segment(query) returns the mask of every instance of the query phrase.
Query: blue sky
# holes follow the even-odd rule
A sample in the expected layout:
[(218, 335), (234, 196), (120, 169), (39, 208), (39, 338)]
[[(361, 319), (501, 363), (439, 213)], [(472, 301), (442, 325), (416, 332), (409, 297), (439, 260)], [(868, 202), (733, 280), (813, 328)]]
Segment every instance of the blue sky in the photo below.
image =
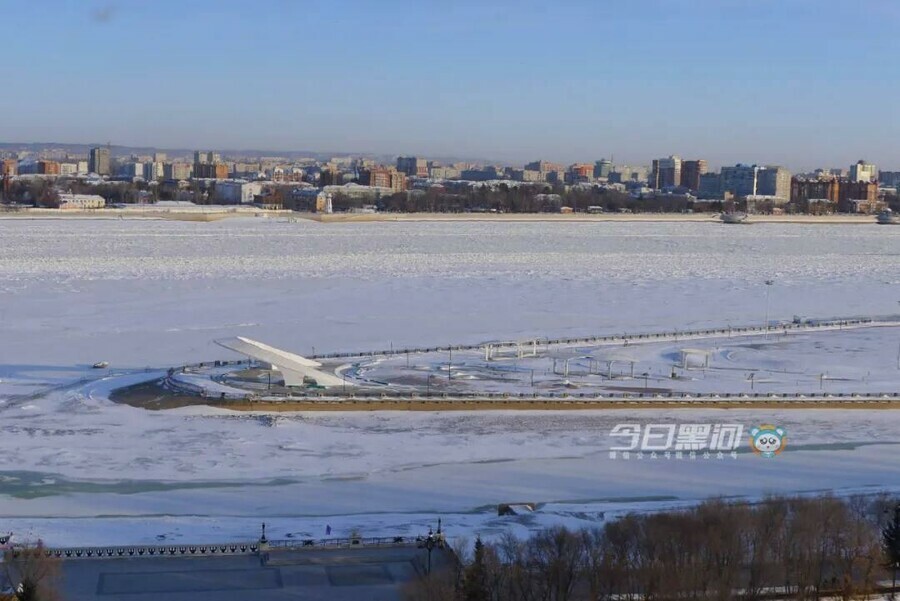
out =
[(885, 168), (900, 168), (900, 2), (889, 0), (563, 0), (558, 2), (446, 0), (393, 1), (217, 0), (77, 0), (1, 1), (5, 75), (0, 105), (0, 141), (106, 142), (164, 147), (299, 149), (480, 157), (517, 162), (540, 157), (567, 162), (614, 155), (617, 162), (643, 163), (667, 154), (704, 158), (717, 165), (739, 162), (780, 163), (796, 169), (848, 164), (864, 157)]

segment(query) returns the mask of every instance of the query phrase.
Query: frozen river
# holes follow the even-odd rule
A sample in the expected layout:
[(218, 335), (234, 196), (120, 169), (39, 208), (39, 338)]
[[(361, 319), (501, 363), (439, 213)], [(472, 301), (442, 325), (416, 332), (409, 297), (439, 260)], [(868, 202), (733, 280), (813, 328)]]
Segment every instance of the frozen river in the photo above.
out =
[[(371, 414), (285, 416), (274, 421), (199, 409), (156, 414), (110, 403), (90, 364), (105, 359), (116, 372), (222, 358), (212, 339), (242, 335), (302, 353), (517, 339), (763, 323), (767, 280), (771, 280), (769, 311), (771, 318), (896, 315), (900, 298), (900, 227), (776, 224), (731, 227), (710, 223), (383, 223), (327, 225), (247, 218), (208, 223), (112, 220), (0, 220), (0, 521), (0, 529), (23, 530), (68, 544), (79, 518), (106, 515), (99, 541), (142, 539), (204, 523), (210, 536), (229, 537), (261, 516), (282, 520), (285, 531), (297, 524), (318, 524), (324, 515), (363, 515), (356, 524), (375, 530), (412, 522), (435, 512), (454, 515), (459, 529), (488, 528), (485, 507), (512, 500), (549, 502), (546, 521), (668, 499), (675, 503), (717, 494), (757, 497), (768, 492), (900, 489), (900, 414), (885, 411), (703, 412), (445, 415)], [(723, 461), (625, 463), (607, 456), (612, 426), (630, 422), (777, 424), (790, 432), (787, 452), (769, 461), (747, 452)], [(881, 366), (896, 362), (897, 342), (886, 336)]]

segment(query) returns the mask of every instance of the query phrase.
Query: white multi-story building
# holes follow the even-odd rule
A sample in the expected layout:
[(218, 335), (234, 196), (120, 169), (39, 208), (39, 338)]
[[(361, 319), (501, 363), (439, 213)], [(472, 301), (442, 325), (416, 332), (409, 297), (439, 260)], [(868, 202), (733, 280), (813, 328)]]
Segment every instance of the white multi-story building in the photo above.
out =
[(876, 180), (878, 171), (874, 164), (867, 163), (863, 160), (859, 160), (858, 162), (850, 167), (850, 175), (849, 179), (853, 182), (868, 182)]
[(249, 182), (241, 180), (220, 180), (215, 183), (215, 189), (214, 198), (217, 203), (226, 204), (246, 204), (253, 203), (256, 195), (261, 194), (263, 186), (260, 182)]
[(78, 164), (70, 162), (64, 162), (59, 164), (59, 174), (62, 176), (72, 176), (78, 174)]
[(104, 198), (98, 195), (59, 193), (59, 209), (74, 209), (78, 210), (87, 209), (97, 209), (105, 207), (106, 202)]

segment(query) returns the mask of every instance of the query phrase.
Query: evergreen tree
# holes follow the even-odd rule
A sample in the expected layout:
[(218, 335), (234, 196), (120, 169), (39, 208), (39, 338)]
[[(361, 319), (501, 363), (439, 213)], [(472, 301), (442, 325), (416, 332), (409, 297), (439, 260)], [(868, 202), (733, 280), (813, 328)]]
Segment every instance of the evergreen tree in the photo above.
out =
[(489, 596), (486, 583), (485, 547), (479, 536), (477, 536), (474, 547), (474, 555), (472, 563), (467, 567), (464, 576), (463, 597), (464, 601), (489, 601)]

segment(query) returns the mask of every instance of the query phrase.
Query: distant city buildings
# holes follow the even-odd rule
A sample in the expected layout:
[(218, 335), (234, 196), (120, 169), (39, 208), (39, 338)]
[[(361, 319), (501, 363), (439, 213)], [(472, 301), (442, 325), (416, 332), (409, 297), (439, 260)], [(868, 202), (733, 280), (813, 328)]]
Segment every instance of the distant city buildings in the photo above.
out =
[(596, 179), (608, 179), (613, 169), (613, 164), (611, 160), (607, 159), (602, 159), (595, 162), (594, 167), (593, 174)]
[(722, 197), (723, 193), (720, 173), (706, 173), (699, 176), (698, 194), (700, 198), (709, 199), (718, 199)]
[(808, 211), (808, 205), (813, 202), (820, 203), (826, 202), (832, 205), (840, 212), (873, 213), (883, 208), (883, 204), (878, 199), (878, 184), (873, 181), (860, 181), (824, 175), (818, 178), (796, 177), (791, 180), (791, 202), (796, 204), (800, 210)]
[(221, 154), (209, 151), (195, 151), (194, 156), (193, 177), (200, 179), (226, 179), (229, 177), (228, 166), (221, 161)]
[(405, 174), (408, 176), (423, 177), (424, 178), (429, 176), (428, 168), (428, 164), (426, 160), (422, 158), (412, 157), (398, 157), (396, 161), (396, 170)]
[(163, 162), (148, 162), (143, 164), (143, 178), (148, 181), (156, 181), (165, 177), (164, 164)]
[(88, 168), (90, 172), (98, 175), (105, 176), (111, 175), (111, 169), (110, 152), (108, 148), (102, 147), (95, 147), (90, 150), (89, 155), (89, 163)]
[(900, 171), (878, 171), (878, 181), (881, 186), (892, 187), (896, 188), (896, 187), (900, 186)]
[(724, 167), (720, 170), (720, 190), (725, 193), (730, 193), (737, 197), (754, 195), (758, 194), (758, 177), (759, 167), (755, 165), (749, 165), (739, 164), (734, 166)]
[(574, 164), (569, 167), (566, 179), (567, 183), (575, 184), (576, 183), (590, 182), (593, 178), (594, 174), (594, 165), (581, 163), (583, 164)]
[(659, 190), (660, 189), (673, 188), (681, 184), (682, 161), (680, 157), (676, 156), (669, 156), (668, 158), (656, 159), (652, 161), (649, 184), (650, 188)]
[(682, 162), (680, 180), (680, 186), (685, 188), (693, 192), (699, 191), (700, 187), (700, 180), (701, 176), (707, 173), (708, 169), (707, 161), (702, 159), (696, 160), (686, 160)]
[(192, 174), (192, 165), (184, 162), (163, 163), (163, 178), (167, 180), (186, 180), (191, 178)]
[(850, 166), (849, 180), (853, 182), (870, 182), (876, 180), (878, 171), (875, 165), (868, 163), (863, 160), (859, 160), (856, 164)]
[(253, 203), (256, 197), (262, 193), (263, 189), (263, 184), (259, 182), (249, 182), (241, 180), (225, 180), (215, 182), (213, 200), (218, 204), (248, 204)]
[(400, 192), (406, 190), (407, 186), (407, 174), (396, 169), (383, 167), (374, 167), (360, 171), (359, 183), (368, 186), (384, 188), (388, 188), (396, 192)]
[(565, 174), (564, 165), (543, 160), (539, 160), (524, 165), (523, 171), (532, 171), (539, 173), (537, 181), (555, 183), (564, 181)]
[(36, 173), (43, 175), (60, 175), (60, 165), (57, 161), (43, 160), (39, 160), (36, 164)]
[(791, 173), (785, 168), (778, 166), (768, 166), (759, 170), (757, 174), (757, 194), (764, 195), (788, 200), (791, 196)]
[(104, 198), (98, 195), (84, 194), (59, 193), (58, 196), (59, 209), (76, 209), (80, 210), (91, 209), (99, 209), (106, 206), (106, 202)]
[(429, 168), (429, 176), (434, 179), (459, 179), (461, 172), (458, 168), (451, 166), (445, 166), (435, 165)]
[(144, 179), (144, 164), (140, 162), (128, 162), (119, 165), (117, 175), (120, 177), (132, 179), (139, 178)]
[(610, 172), (608, 179), (609, 183), (620, 184), (627, 184), (648, 181), (648, 170), (644, 167), (637, 167), (626, 165), (615, 165)]
[[(534, 201), (537, 195), (560, 195), (564, 200), (571, 191), (579, 192), (569, 208), (576, 212), (604, 208), (580, 201), (582, 194), (593, 195), (595, 200), (609, 194), (621, 208), (625, 195), (656, 210), (721, 210), (717, 200), (753, 212), (871, 212), (897, 201), (900, 171), (878, 171), (875, 165), (861, 159), (847, 169), (825, 168), (794, 177), (784, 166), (743, 164), (725, 166), (716, 174), (705, 159), (683, 159), (677, 154), (653, 160), (650, 166), (616, 164), (610, 159), (564, 164), (539, 159), (520, 166), (463, 162), (444, 164), (416, 156), (402, 156), (391, 159), (346, 155), (325, 158), (278, 156), (224, 156), (216, 151), (199, 150), (189, 153), (142, 151), (111, 156), (110, 148), (97, 146), (82, 155), (59, 148), (0, 151), (0, 168), (4, 201), (51, 205), (52, 199), (45, 194), (25, 194), (36, 186), (27, 179), (51, 180), (60, 192), (84, 191), (84, 185), (107, 183), (103, 193), (118, 202), (153, 202), (171, 200), (226, 204), (255, 204), (273, 208), (314, 209), (320, 191), (333, 195), (338, 211), (371, 209), (377, 205), (385, 210), (406, 210), (427, 195), (429, 206), (446, 210), (531, 210), (546, 203)], [(467, 195), (478, 189), (511, 193), (486, 202), (487, 207), (473, 206)], [(563, 210), (565, 202), (549, 210)]]

